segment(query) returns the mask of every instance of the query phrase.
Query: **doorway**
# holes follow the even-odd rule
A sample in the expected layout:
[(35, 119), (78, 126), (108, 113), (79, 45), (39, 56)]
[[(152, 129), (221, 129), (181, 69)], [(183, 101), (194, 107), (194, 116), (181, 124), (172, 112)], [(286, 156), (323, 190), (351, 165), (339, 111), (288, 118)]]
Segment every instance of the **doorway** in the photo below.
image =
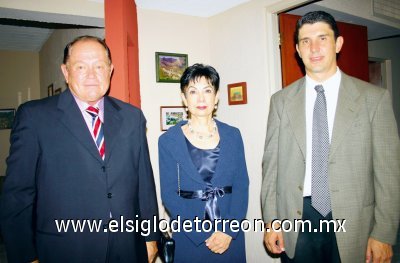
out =
[(381, 58), (369, 57), (368, 64), (370, 78), (369, 82), (375, 85), (389, 90), (389, 91), (392, 96), (392, 71), (391, 60)]

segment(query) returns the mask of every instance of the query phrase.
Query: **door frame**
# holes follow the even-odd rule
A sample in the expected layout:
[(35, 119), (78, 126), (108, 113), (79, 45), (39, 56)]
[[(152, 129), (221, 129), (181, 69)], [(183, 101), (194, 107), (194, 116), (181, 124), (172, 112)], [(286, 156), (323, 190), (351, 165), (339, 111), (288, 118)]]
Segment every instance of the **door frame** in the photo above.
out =
[(392, 71), (391, 60), (383, 58), (371, 57), (369, 57), (368, 60), (371, 61), (380, 63), (381, 69), (382, 82), (383, 88), (387, 89), (392, 97)]
[(282, 74), (280, 52), (279, 44), (280, 42), (279, 35), (279, 31), (278, 14), (293, 8), (306, 4), (316, 2), (312, 0), (294, 0), (290, 1), (279, 1), (276, 3), (270, 4), (265, 6), (266, 37), (271, 40), (269, 45), (267, 45), (266, 52), (267, 65), (276, 65), (269, 67), (266, 73), (268, 77), (267, 80), (268, 86), (270, 90), (271, 95), (278, 91), (282, 89)]

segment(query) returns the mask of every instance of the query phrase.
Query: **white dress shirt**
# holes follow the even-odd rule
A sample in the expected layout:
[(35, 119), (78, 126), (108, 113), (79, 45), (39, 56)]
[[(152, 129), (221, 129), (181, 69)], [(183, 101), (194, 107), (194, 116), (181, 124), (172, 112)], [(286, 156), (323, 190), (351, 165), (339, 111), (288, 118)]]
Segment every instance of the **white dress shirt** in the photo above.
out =
[(333, 128), (338, 97), (340, 84), (341, 80), (341, 71), (337, 67), (336, 73), (328, 79), (321, 83), (317, 82), (306, 75), (306, 101), (305, 105), (306, 119), (306, 167), (303, 191), (303, 196), (311, 196), (311, 170), (312, 148), (312, 137), (313, 117), (313, 113), (314, 105), (317, 95), (317, 93), (314, 88), (317, 85), (323, 85), (327, 106), (327, 113), (329, 133), (329, 141), (331, 142)]

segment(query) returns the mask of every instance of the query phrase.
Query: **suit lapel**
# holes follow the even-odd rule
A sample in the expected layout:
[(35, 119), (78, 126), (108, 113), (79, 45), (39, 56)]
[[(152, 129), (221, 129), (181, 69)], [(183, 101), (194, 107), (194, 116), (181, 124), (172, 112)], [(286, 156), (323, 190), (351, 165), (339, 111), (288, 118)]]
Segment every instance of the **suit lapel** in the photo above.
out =
[(81, 112), (72, 95), (69, 88), (60, 95), (58, 103), (58, 108), (60, 111), (60, 121), (71, 134), (82, 144), (95, 159), (102, 163), (103, 161), (100, 157), (97, 147), (96, 147), (92, 137), (83, 117)]
[(108, 162), (115, 144), (115, 139), (118, 138), (123, 120), (119, 113), (120, 107), (107, 96), (104, 99), (104, 122), (105, 156), (105, 161)]
[[(342, 72), (342, 78), (340, 86), (338, 99), (332, 136), (330, 154), (331, 159), (340, 143), (342, 142), (356, 115), (359, 105), (356, 101), (360, 94), (354, 85), (349, 76), (348, 76)], [(291, 127), (297, 142), (302, 152), (304, 158), (306, 158), (306, 134), (305, 103), (305, 77), (298, 84), (290, 93), (288, 96), (289, 99), (287, 108), (287, 112)]]
[(303, 155), (304, 160), (306, 157), (306, 129), (305, 106), (305, 79), (303, 78), (298, 84), (297, 86), (290, 90), (288, 96), (289, 100), (287, 103), (287, 113), (291, 127), (299, 147)]
[(338, 147), (343, 141), (347, 132), (351, 126), (356, 115), (360, 104), (356, 102), (360, 95), (359, 92), (351, 80), (349, 76), (348, 76), (342, 72), (342, 78), (339, 90), (338, 100), (336, 110), (333, 130), (332, 135), (330, 151), (330, 161)]
[(201, 177), (198, 171), (194, 165), (189, 152), (187, 145), (186, 140), (181, 127), (188, 122), (182, 122), (172, 127), (171, 127), (173, 134), (171, 134), (171, 139), (168, 146), (174, 159), (176, 160), (179, 165), (180, 169), (183, 169), (191, 178), (199, 183), (204, 184), (204, 182)]
[(233, 153), (233, 149), (229, 147), (235, 142), (229, 142), (229, 138), (232, 137), (228, 134), (229, 130), (225, 128), (224, 127), (218, 120), (215, 120), (217, 124), (218, 131), (220, 136), (220, 140), (219, 144), (220, 148), (219, 158), (216, 166), (214, 175), (212, 179), (212, 181), (213, 181), (220, 176), (220, 167), (226, 167), (225, 163), (227, 162), (228, 157), (229, 153)]

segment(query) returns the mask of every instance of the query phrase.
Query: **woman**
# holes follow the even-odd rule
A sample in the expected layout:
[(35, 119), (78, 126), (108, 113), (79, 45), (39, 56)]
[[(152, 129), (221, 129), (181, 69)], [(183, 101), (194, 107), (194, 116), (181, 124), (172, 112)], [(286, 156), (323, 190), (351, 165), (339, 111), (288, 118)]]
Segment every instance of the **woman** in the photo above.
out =
[[(159, 162), (162, 200), (172, 219), (180, 220), (180, 231), (172, 233), (176, 243), (175, 254), (175, 262), (246, 262), (244, 236), (243, 232), (229, 229), (229, 220), (241, 220), (245, 218), (248, 202), (248, 186), (249, 182), (245, 160), (242, 138), (238, 129), (213, 119), (213, 113), (217, 106), (218, 101), (219, 75), (213, 67), (200, 64), (194, 64), (186, 69), (181, 78), (181, 96), (190, 116), (189, 121), (183, 121), (172, 127), (159, 138)], [(204, 223), (203, 219), (210, 220), (211, 224)], [(183, 227), (191, 223), (191, 229)], [(216, 222), (225, 219), (225, 224)]]

